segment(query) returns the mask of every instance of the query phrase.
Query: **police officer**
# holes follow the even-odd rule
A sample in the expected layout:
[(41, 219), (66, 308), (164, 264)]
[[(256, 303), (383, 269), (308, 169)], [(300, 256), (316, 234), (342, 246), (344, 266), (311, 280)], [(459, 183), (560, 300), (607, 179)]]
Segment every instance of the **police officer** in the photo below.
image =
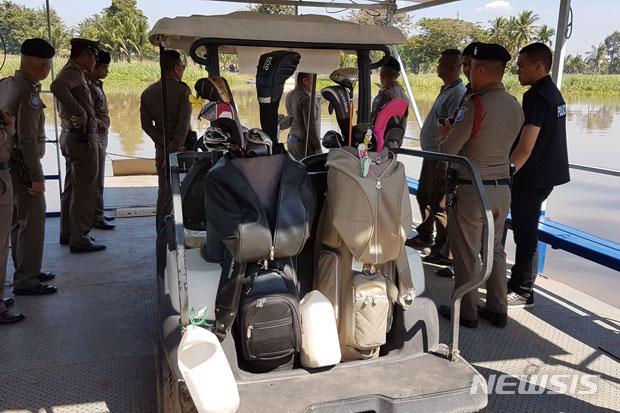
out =
[(552, 55), (550, 50), (544, 43), (533, 43), (521, 49), (517, 60), (518, 76), (521, 84), (530, 88), (523, 96), (523, 109), (525, 116), (525, 123), (516, 146), (510, 158), (517, 169), (513, 179), (511, 208), (513, 233), (516, 246), (515, 264), (512, 268), (508, 288), (510, 292), (508, 299), (510, 307), (531, 307), (534, 302), (533, 288), (538, 271), (538, 260), (537, 247), (538, 239), (537, 228), (542, 204), (547, 198), (555, 186), (570, 182), (566, 135), (566, 105), (560, 92), (549, 75), (552, 63)]
[(86, 78), (87, 74), (92, 72), (96, 63), (99, 42), (74, 37), (71, 41), (71, 51), (70, 58), (51, 85), (50, 89), (59, 103), (62, 132), (60, 138), (60, 142), (62, 153), (66, 160), (66, 176), (64, 189), (61, 198), (61, 221), (60, 244), (69, 245), (71, 253), (86, 253), (100, 251), (107, 247), (93, 241), (89, 235), (93, 222), (93, 213), (97, 193), (99, 138), (97, 131), (98, 122), (95, 113), (94, 106)]
[(295, 88), (286, 96), (285, 103), (286, 109), (288, 114), (292, 119), (291, 125), (287, 141), (287, 150), (296, 160), (301, 160), (305, 157), (321, 153), (320, 132), (321, 127), (320, 118), (320, 104), (314, 104), (314, 113), (310, 116), (310, 111), (311, 95), (313, 83), (313, 74), (300, 72), (297, 76)]
[[(445, 207), (445, 179), (440, 167), (445, 163), (424, 159), (421, 168), (418, 191), (416, 196), (423, 221), (416, 228), (418, 235), (409, 243), (420, 247), (432, 246), (430, 254), (424, 259), (428, 262), (441, 263), (449, 263), (448, 254), (444, 256), (441, 252), (447, 240), (447, 215)], [(437, 137), (438, 127), (443, 123), (455, 112), (465, 93), (466, 89), (460, 77), (461, 61), (461, 52), (453, 48), (442, 51), (437, 67), (437, 73), (444, 83), (428, 114), (425, 119), (420, 132), (421, 147), (425, 151), (438, 152)], [(433, 233), (436, 229), (436, 236), (433, 244)]]
[(11, 144), (12, 138), (15, 133), (15, 117), (7, 113), (0, 110), (0, 221), (0, 325), (14, 323), (24, 320), (23, 314), (8, 312), (8, 308), (14, 304), (14, 300), (10, 298), (4, 298), (4, 288), (5, 282), (9, 248), (9, 242), (11, 227), (11, 219), (13, 207), (13, 200), (12, 183), (9, 168), (9, 162), (11, 150)]
[(162, 109), (162, 84), (161, 80), (147, 87), (141, 96), (140, 112), (142, 128), (153, 141), (155, 145), (159, 188), (158, 192), (156, 218), (156, 228), (159, 240), (163, 233), (164, 218), (172, 210), (172, 201), (170, 185), (166, 168), (169, 153), (184, 151), (184, 143), (190, 129), (190, 123), (192, 108), (189, 99), (191, 91), (188, 85), (182, 82), (185, 66), (178, 51), (166, 50), (162, 58), (162, 63), (165, 73), (166, 95), (166, 131), (164, 140), (164, 115)]
[[(471, 74), (472, 92), (455, 118), (455, 122), (439, 146), (441, 151), (448, 154), (455, 154), (469, 158), (479, 170), (494, 220), (494, 228), (490, 228), (494, 235), (493, 267), (486, 285), (487, 291), (486, 306), (479, 311), (477, 305), (477, 290), (469, 292), (462, 298), (460, 324), (466, 327), (476, 328), (478, 316), (489, 320), (496, 327), (504, 327), (507, 322), (506, 279), (506, 262), (502, 238), (504, 225), (510, 204), (509, 153), (523, 123), (523, 113), (516, 99), (505, 91), (502, 81), (506, 63), (510, 60), (510, 55), (502, 46), (495, 44), (481, 44), (474, 47)], [(482, 244), (483, 219), (477, 192), (472, 185), (471, 178), (462, 168), (457, 166), (457, 178), (456, 201), (451, 207), (449, 213), (449, 237), (454, 259), (455, 279), (455, 289), (477, 277), (481, 268), (480, 255)], [(446, 318), (450, 318), (450, 307), (440, 306), (439, 313)]]
[(108, 132), (110, 125), (110, 120), (106, 96), (103, 89), (103, 80), (108, 76), (111, 57), (109, 53), (100, 49), (97, 55), (97, 61), (93, 72), (87, 75), (87, 79), (94, 105), (96, 118), (98, 122), (97, 129), (99, 147), (98, 156), (98, 190), (96, 195), (95, 212), (93, 227), (104, 230), (110, 230), (116, 227), (105, 221), (111, 219), (104, 216), (104, 202), (103, 195), (104, 189), (106, 152), (108, 144)]
[[(388, 103), (392, 100), (398, 98), (409, 102), (407, 95), (403, 88), (398, 81), (400, 74), (400, 64), (394, 57), (390, 56), (385, 64), (380, 69), (380, 81), (381, 87), (376, 97), (373, 99), (371, 113), (371, 121), (373, 123), (379, 111)], [(398, 124), (398, 126), (406, 131), (408, 110)], [(401, 141), (398, 145), (399, 147), (402, 143)]]
[(45, 181), (41, 160), (44, 156), (46, 141), (45, 132), (44, 105), (39, 94), (41, 86), (39, 82), (47, 78), (51, 65), (51, 59), (55, 53), (54, 48), (44, 40), (35, 38), (24, 41), (21, 47), (20, 69), (13, 76), (0, 81), (0, 108), (16, 116), (16, 132), (12, 139), (11, 172), (14, 200), (11, 237), (13, 263), (15, 268), (14, 277), (14, 295), (41, 295), (55, 293), (57, 288), (41, 283), (55, 278), (55, 274), (41, 272), (44, 245), (46, 204), (44, 195)]

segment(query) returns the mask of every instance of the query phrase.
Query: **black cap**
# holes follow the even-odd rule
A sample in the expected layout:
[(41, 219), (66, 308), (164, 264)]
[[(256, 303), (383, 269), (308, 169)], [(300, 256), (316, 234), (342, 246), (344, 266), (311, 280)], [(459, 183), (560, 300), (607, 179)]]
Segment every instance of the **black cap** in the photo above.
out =
[(401, 70), (399, 62), (394, 57), (390, 56), (387, 60), (385, 64), (383, 64), (383, 67), (387, 67), (397, 72), (401, 72), (399, 71)]
[(20, 51), (22, 55), (47, 59), (51, 58), (55, 55), (55, 51), (54, 47), (44, 40), (39, 38), (32, 38), (26, 40), (22, 43)]
[(87, 39), (79, 38), (73, 38), (70, 42), (72, 48), (85, 48), (90, 50), (96, 54), (98, 53), (99, 45), (100, 45), (99, 41), (95, 41)]
[(472, 42), (465, 47), (462, 52), (462, 56), (466, 56), (473, 57), (473, 52), (475, 47), (482, 44), (481, 42)]
[(511, 56), (509, 52), (502, 46), (498, 44), (481, 43), (475, 46), (473, 51), (472, 58), (479, 60), (498, 61), (504, 64), (511, 60)]
[(96, 63), (97, 65), (104, 64), (108, 64), (111, 62), (111, 58), (110, 54), (106, 51), (101, 49), (99, 49), (97, 53)]

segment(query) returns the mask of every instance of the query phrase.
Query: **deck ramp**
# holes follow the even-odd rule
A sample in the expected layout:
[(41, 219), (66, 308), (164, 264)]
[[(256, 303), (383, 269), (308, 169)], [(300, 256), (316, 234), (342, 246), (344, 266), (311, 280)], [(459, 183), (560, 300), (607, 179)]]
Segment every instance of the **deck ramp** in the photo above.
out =
[[(92, 231), (95, 237), (109, 246), (105, 252), (87, 255), (74, 255), (57, 243), (59, 222), (57, 218), (47, 219), (45, 269), (58, 273), (56, 284), (60, 290), (57, 295), (35, 298), (19, 297), (15, 308), (28, 316), (22, 324), (0, 327), (0, 412), (155, 412), (155, 352), (157, 336), (156, 315), (154, 237), (154, 217), (116, 219), (117, 229), (113, 231)], [(620, 363), (599, 348), (620, 341), (620, 310), (610, 306), (555, 281), (539, 277), (535, 309), (510, 311), (509, 326), (500, 331), (482, 320), (477, 330), (461, 329), (461, 353), (488, 378), (492, 374), (532, 375), (561, 374), (593, 374), (598, 388), (595, 394), (491, 395), (487, 412), (620, 412)], [(430, 265), (427, 269), (427, 284), (437, 304), (448, 303), (453, 281), (436, 277)], [(449, 341), (449, 322), (441, 320), (441, 342)], [(282, 406), (280, 411), (287, 412), (287, 406)]]

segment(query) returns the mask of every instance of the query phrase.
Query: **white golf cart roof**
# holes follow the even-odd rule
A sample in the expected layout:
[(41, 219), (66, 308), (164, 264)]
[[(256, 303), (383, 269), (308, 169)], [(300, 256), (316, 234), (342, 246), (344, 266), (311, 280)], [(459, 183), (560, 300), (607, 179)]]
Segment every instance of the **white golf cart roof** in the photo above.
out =
[[(302, 57), (298, 70), (305, 72), (327, 74), (339, 67), (340, 51), (355, 49), (356, 47), (378, 45), (386, 46), (402, 44), (407, 40), (402, 32), (394, 27), (356, 24), (321, 15), (268, 15), (247, 11), (240, 11), (224, 15), (207, 16), (197, 15), (160, 19), (149, 33), (149, 41), (155, 45), (163, 44), (164, 47), (188, 51), (193, 43), (202, 39), (210, 39), (219, 42), (218, 52), (225, 54), (237, 54), (239, 63), (239, 71), (245, 73), (255, 73), (259, 56), (272, 51), (286, 49), (298, 52)], [(300, 47), (282, 47), (277, 43), (298, 44)], [(252, 42), (252, 45), (243, 45), (243, 42)], [(306, 48), (302, 45), (312, 45), (312, 48)]]
[[(247, 11), (239, 11), (228, 14), (211, 16), (197, 15), (160, 19), (149, 32), (149, 41), (156, 46), (161, 42), (168, 48), (188, 50), (191, 44), (198, 39), (207, 38), (233, 40), (249, 40), (265, 42), (292, 42), (322, 44), (342, 44), (344, 49), (349, 45), (371, 44), (396, 45), (404, 43), (406, 39), (402, 32), (394, 27), (356, 24), (321, 15), (268, 15)], [(220, 53), (236, 53), (235, 47), (221, 47)]]

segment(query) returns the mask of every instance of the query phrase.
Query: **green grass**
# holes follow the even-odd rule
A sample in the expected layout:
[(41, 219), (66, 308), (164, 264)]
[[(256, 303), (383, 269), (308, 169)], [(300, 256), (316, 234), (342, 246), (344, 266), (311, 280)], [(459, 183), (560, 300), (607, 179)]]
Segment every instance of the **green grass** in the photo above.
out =
[[(159, 67), (158, 62), (148, 61), (136, 61), (131, 63), (123, 62), (113, 62), (110, 68), (110, 74), (106, 81), (106, 89), (113, 93), (120, 93), (133, 94), (141, 92), (146, 86), (159, 78)], [(575, 95), (620, 95), (620, 75), (569, 75), (564, 76), (562, 90), (564, 94)], [(437, 93), (443, 82), (434, 74), (410, 74), (409, 77), (414, 93)], [(196, 64), (190, 63), (185, 72), (184, 81), (192, 87), (197, 79), (206, 76), (206, 71)], [(224, 73), (224, 77), (229, 81), (231, 88), (246, 87), (246, 81), (255, 78), (250, 74), (236, 74)], [(504, 78), (504, 83), (511, 93), (520, 95), (527, 89), (519, 85), (516, 75), (508, 73)], [(19, 56), (8, 56), (5, 65), (0, 72), (0, 78), (11, 74), (19, 67)], [(317, 84), (319, 89), (333, 83), (325, 76), (319, 76)], [(66, 59), (54, 58), (56, 73), (64, 64)], [(377, 89), (378, 78), (374, 76), (373, 81), (373, 92)], [(44, 83), (44, 87), (49, 87), (49, 78)]]
[[(567, 74), (563, 76), (562, 87), (562, 93), (570, 95), (574, 94), (583, 95), (616, 95), (620, 94), (620, 75), (596, 75), (574, 74)], [(437, 92), (442, 85), (442, 81), (434, 74), (419, 74), (417, 75), (409, 75), (409, 79), (414, 92), (417, 90), (423, 92), (432, 91)], [(504, 84), (509, 91), (516, 95), (522, 95), (528, 88), (521, 86), (515, 74), (506, 74), (504, 77)]]

